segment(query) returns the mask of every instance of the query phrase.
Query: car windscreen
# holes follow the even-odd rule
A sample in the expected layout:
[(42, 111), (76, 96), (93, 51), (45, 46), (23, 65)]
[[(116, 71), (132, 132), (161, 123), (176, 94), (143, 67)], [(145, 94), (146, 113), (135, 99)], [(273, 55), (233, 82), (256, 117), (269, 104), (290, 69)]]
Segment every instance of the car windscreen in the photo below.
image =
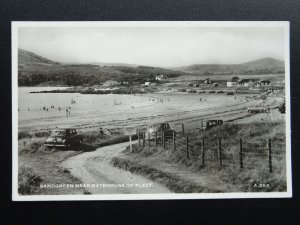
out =
[(63, 130), (55, 130), (53, 131), (52, 131), (51, 135), (54, 136), (63, 136), (67, 133)]

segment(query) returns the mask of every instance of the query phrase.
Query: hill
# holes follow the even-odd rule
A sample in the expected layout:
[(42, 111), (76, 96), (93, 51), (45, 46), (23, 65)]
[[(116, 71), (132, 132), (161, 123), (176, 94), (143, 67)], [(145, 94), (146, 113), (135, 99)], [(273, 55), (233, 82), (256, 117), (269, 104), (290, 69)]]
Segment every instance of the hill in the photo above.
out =
[(135, 66), (120, 64), (106, 64), (102, 66), (94, 64), (66, 64), (53, 61), (25, 50), (19, 49), (18, 52), (18, 80), (19, 86), (54, 85), (54, 86), (61, 85), (75, 86), (80, 85), (93, 85), (100, 84), (108, 80), (135, 82), (142, 83), (146, 81), (155, 79), (155, 76), (159, 74), (165, 74), (170, 77), (174, 77), (183, 73), (181, 72), (157, 67)]
[(196, 64), (184, 67), (172, 68), (184, 72), (191, 73), (208, 75), (219, 74), (229, 74), (233, 75), (244, 74), (254, 74), (258, 75), (263, 74), (275, 74), (284, 73), (285, 69), (284, 65), (284, 61), (279, 60), (272, 58), (264, 58), (244, 63), (238, 64)]
[(19, 65), (34, 64), (59, 64), (59, 63), (48, 59), (40, 56), (28, 51), (21, 49), (19, 49), (18, 52), (18, 61)]

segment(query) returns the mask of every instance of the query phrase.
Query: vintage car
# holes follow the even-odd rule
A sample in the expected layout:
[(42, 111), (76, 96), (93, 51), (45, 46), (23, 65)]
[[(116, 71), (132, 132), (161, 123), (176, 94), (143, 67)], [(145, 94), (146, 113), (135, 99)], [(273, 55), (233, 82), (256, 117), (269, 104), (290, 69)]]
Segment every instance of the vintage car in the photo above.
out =
[(218, 126), (223, 124), (223, 120), (207, 120), (204, 126), (202, 121), (202, 130), (207, 130), (213, 127)]
[(264, 106), (258, 105), (256, 106), (247, 108), (247, 111), (250, 113), (265, 113), (269, 112), (269, 109)]
[(171, 133), (170, 125), (167, 123), (158, 123), (156, 124), (149, 124), (145, 133), (145, 138), (147, 139), (151, 138), (149, 139), (154, 139), (155, 137), (155, 133), (157, 133), (157, 137), (160, 138), (162, 134), (162, 132), (170, 131)]
[(59, 128), (61, 129), (56, 129), (51, 132), (50, 136), (46, 139), (45, 144), (44, 142), (45, 147), (66, 147), (68, 148), (73, 147), (77, 147), (81, 145), (83, 141), (83, 136), (77, 133), (76, 129), (70, 128)]

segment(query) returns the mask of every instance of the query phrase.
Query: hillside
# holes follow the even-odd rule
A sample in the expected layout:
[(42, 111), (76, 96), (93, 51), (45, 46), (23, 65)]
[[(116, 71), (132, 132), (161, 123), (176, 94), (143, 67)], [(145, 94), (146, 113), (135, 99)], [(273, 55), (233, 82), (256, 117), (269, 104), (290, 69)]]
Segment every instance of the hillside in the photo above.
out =
[(275, 74), (284, 73), (285, 69), (283, 61), (272, 58), (264, 58), (244, 63), (238, 64), (196, 64), (188, 66), (175, 68), (174, 69), (185, 72), (190, 73), (203, 74), (207, 75), (218, 74), (230, 74), (234, 75), (243, 74), (254, 74), (258, 75), (263, 74)]
[(18, 61), (19, 65), (34, 64), (59, 64), (59, 63), (48, 59), (40, 56), (28, 51), (21, 49), (19, 49), (18, 52)]
[(108, 80), (115, 80), (121, 82), (121, 81), (136, 82), (142, 83), (148, 80), (153, 80), (157, 74), (165, 74), (170, 77), (174, 77), (182, 74), (182, 72), (174, 71), (169, 69), (165, 69), (157, 67), (135, 66), (121, 66), (124, 64), (106, 64), (102, 66), (94, 64), (65, 64), (53, 61), (25, 50), (19, 49), (18, 54), (18, 78), (19, 86), (24, 86), (51, 85), (55, 86), (62, 85), (74, 86), (81, 85), (93, 85), (100, 84)]

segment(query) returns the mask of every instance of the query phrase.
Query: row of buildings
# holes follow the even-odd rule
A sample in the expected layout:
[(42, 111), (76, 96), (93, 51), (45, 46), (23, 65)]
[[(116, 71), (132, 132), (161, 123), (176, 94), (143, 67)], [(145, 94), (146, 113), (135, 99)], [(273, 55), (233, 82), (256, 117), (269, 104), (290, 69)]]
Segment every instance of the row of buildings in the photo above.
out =
[(256, 81), (253, 79), (242, 79), (238, 81), (227, 81), (227, 87), (239, 86), (250, 87), (256, 87), (269, 86), (271, 85), (271, 81), (267, 80), (262, 80)]

